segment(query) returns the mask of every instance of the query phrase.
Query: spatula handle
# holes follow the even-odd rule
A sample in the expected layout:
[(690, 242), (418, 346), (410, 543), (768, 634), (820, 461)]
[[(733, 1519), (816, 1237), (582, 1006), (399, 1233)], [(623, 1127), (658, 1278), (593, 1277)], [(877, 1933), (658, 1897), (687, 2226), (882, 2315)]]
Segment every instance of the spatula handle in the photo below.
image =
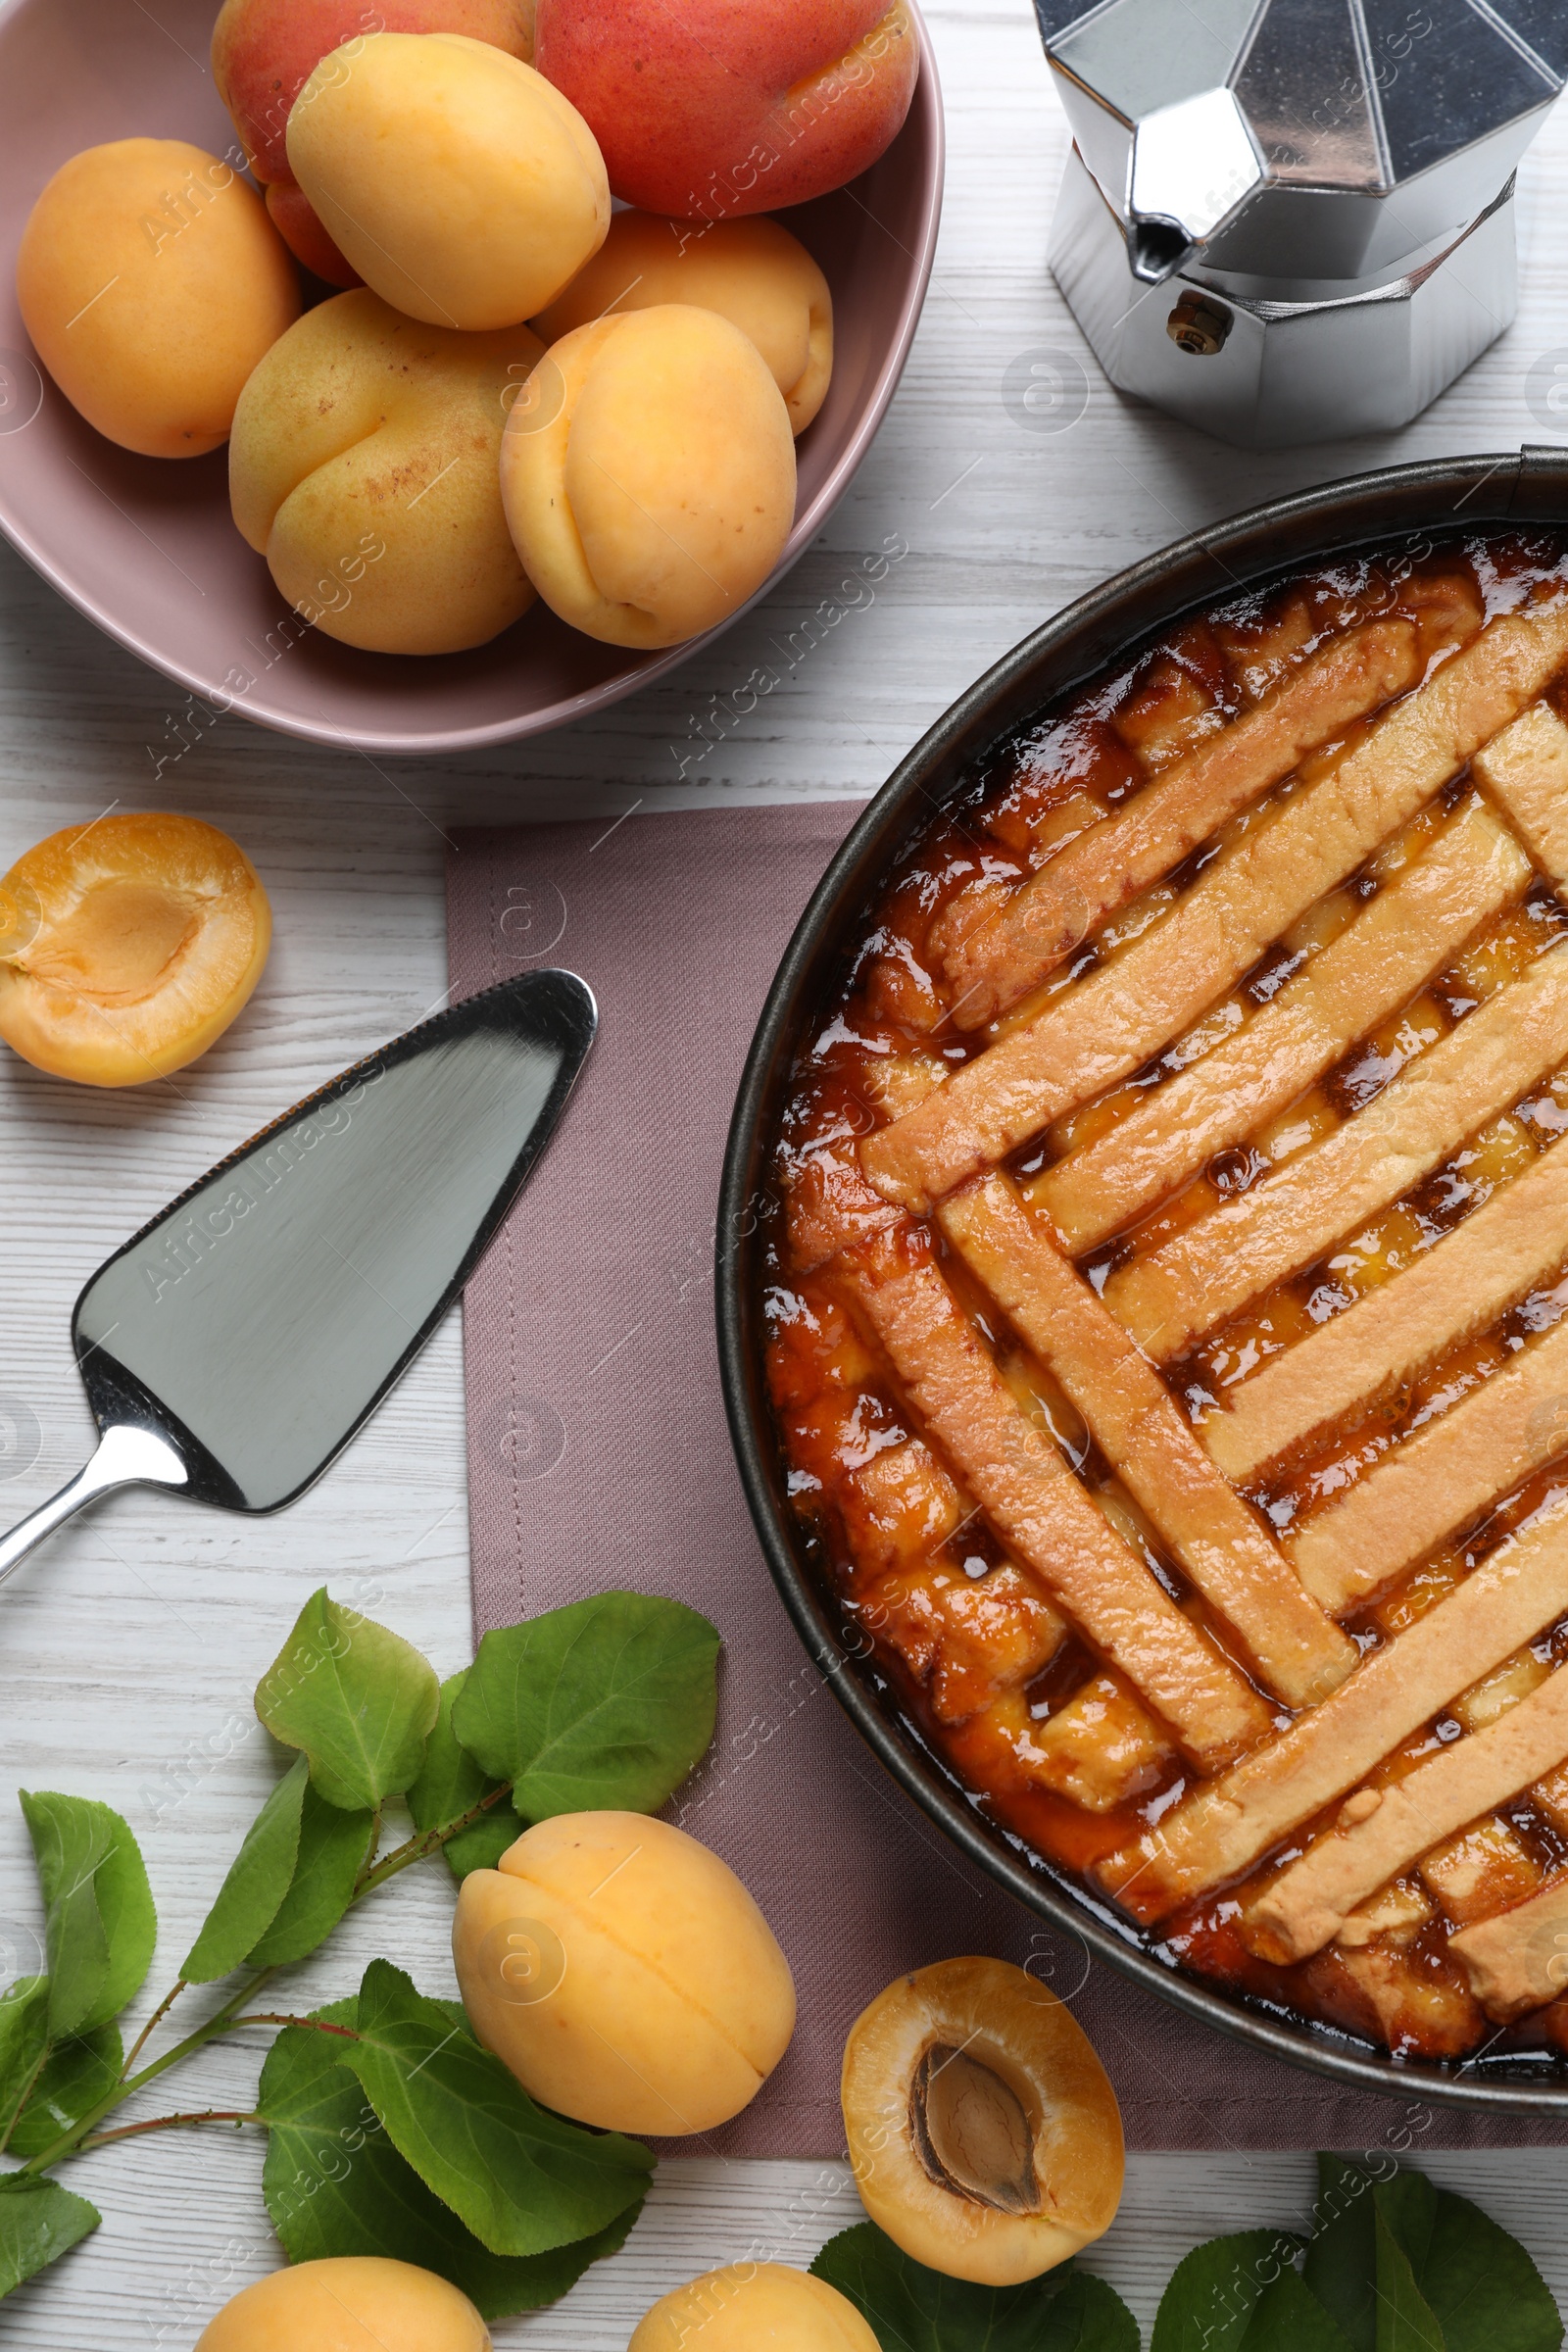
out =
[(118, 1425), (105, 1429), (92, 1458), (70, 1483), (0, 1540), (0, 1582), (4, 1581), (25, 1556), (74, 1514), (114, 1489), (137, 1483), (178, 1488), (187, 1483), (188, 1471), (174, 1448), (165, 1438), (140, 1427)]

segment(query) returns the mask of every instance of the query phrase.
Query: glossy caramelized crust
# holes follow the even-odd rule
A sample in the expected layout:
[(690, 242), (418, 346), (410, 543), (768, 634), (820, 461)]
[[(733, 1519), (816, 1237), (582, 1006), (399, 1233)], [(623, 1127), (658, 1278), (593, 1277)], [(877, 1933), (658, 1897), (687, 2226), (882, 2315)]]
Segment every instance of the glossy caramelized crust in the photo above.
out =
[(1153, 1936), (1163, 1957), (1412, 2055), (1568, 2040), (1568, 561), (1556, 543), (1488, 538), (1343, 564), (1190, 621), (1001, 749), (903, 858), (802, 1064), (777, 1143), (782, 1213), (769, 1266), (770, 1382), (795, 1501), (847, 1611), (864, 1626), (905, 1707), (999, 1822)]

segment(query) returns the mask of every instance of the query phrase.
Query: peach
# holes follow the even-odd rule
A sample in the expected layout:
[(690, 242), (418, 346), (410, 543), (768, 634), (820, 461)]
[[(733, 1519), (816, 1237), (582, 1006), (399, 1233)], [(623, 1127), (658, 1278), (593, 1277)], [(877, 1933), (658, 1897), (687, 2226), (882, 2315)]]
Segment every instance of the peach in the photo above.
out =
[(698, 235), (678, 220), (628, 210), (613, 216), (605, 244), (560, 297), (531, 322), (547, 343), (612, 312), (620, 316), (663, 303), (684, 303), (715, 312), (731, 320), (756, 344), (783, 394), (797, 437), (812, 421), (826, 394), (832, 370), (833, 316), (830, 288), (815, 261), (783, 225), (763, 216), (721, 223)]
[(460, 1890), (452, 1938), (460, 1989), (474, 2031), (537, 2101), (576, 2120), (603, 2129), (680, 2135), (709, 2130), (744, 2109), (781, 2058), (793, 2032), (796, 2004), (789, 1966), (749, 1891), (717, 1856), (670, 1825), (640, 1814), (605, 1811), (553, 1817), (532, 1827), (502, 1855), (498, 1869), (469, 1872)]
[(18, 298), (24, 320), (40, 358), (66, 398), (107, 438), (139, 454), (171, 458), (204, 455), (226, 439), (241, 387), (259, 360), (299, 315), (300, 291), (292, 262), (256, 194), (226, 163), (184, 141), (134, 137), (88, 149), (63, 166), (43, 188), (24, 230), (17, 263)]
[(171, 1074), (200, 1056), (232, 1022), (250, 998), (267, 960), (271, 933), (270, 903), (250, 860), (230, 838), (202, 821), (171, 813), (107, 815), (54, 834), (27, 851), (0, 885), (0, 1035), (22, 1057), (56, 1075), (102, 1087), (132, 1086)]
[(286, 154), (285, 126), (295, 99), (320, 59), (375, 29), (411, 33), (450, 31), (489, 43), (525, 62), (532, 62), (533, 0), (224, 0), (215, 25), (212, 46), (213, 76), (243, 143), (252, 172), (264, 187), (268, 209), (287, 244), (305, 266), (336, 287), (359, 283), (358, 275), (333, 243), (294, 178)]
[(714, 312), (671, 303), (579, 327), (552, 347), (514, 405), (502, 444), (501, 484), (507, 519), (519, 555), (539, 593), (560, 616), (596, 639), (638, 649), (672, 646), (734, 615), (764, 582), (784, 550), (793, 517), (797, 476), (789, 415), (769, 369), (750, 338)]
[(525, 380), (542, 348), (527, 327), (468, 335), (410, 320), (362, 287), (336, 296), (304, 316), (255, 371), (239, 404), (230, 454), (230, 494), (235, 522), (251, 546), (265, 556), (281, 595), (326, 634), (368, 651), (437, 655), (486, 643), (525, 612), (535, 595), (509, 536), (497, 475), (508, 395)]
[(377, 2257), (338, 2257), (306, 2262), (269, 2275), (232, 2296), (198, 2338), (196, 2352), (490, 2352), (491, 2338), (480, 2314), (459, 2289), (433, 2274), (399, 2261)]
[(631, 2337), (628, 2352), (878, 2352), (879, 2338), (856, 2307), (834, 2287), (806, 2272), (782, 2264), (746, 2262), (709, 2273), (664, 2295), (645, 2314)]
[(553, 301), (604, 241), (610, 219), (610, 193), (599, 149), (577, 111), (532, 68), (492, 45), (461, 35), (383, 32), (334, 51), (313, 71), (287, 121), (290, 169), (338, 247), (369, 286), (410, 317), (454, 329), (483, 331), (516, 324)]
[(919, 44), (904, 0), (683, 0), (678, 11), (662, 0), (538, 0), (534, 62), (581, 112), (600, 143), (615, 196), (655, 212), (711, 220), (801, 203), (845, 183), (868, 168), (892, 141), (906, 117), (918, 74)]
[(851, 2031), (844, 2054), (841, 2094), (850, 2158), (868, 2216), (914, 2260), (953, 2277), (992, 2286), (1019, 2283), (1049, 2271), (1105, 2232), (1119, 2205), (1124, 2172), (1123, 2136), (1117, 2100), (1095, 2051), (1067, 2006), (1024, 1971), (995, 1958), (969, 1957), (941, 1962), (896, 1981), (867, 2007)]

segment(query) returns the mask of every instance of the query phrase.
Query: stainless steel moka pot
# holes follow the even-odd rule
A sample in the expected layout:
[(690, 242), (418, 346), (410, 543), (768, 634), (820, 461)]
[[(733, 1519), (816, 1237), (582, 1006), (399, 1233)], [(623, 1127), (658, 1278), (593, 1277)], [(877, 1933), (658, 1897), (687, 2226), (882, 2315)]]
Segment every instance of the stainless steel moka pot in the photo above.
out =
[(1047, 53), (1075, 138), (1055, 215), (1049, 257), (1057, 281), (1111, 382), (1230, 442), (1264, 449), (1396, 427), (1416, 416), (1512, 321), (1517, 300), (1512, 173), (1568, 74), (1568, 0), (1034, 0)]

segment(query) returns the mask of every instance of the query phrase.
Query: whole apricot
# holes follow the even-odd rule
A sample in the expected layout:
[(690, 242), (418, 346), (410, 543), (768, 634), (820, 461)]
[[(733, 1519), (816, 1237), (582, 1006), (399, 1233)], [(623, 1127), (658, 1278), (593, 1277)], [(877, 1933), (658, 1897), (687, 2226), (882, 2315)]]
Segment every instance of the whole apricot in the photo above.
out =
[(313, 2260), (270, 2274), (237, 2293), (210, 2323), (197, 2343), (196, 2352), (490, 2352), (491, 2338), (482, 2318), (462, 2291), (434, 2274), (398, 2261), (371, 2256)]
[(184, 141), (134, 137), (88, 149), (63, 166), (46, 184), (24, 229), (17, 264), (18, 298), (24, 324), (42, 362), (67, 399), (106, 438), (140, 454), (169, 458), (200, 456), (226, 440), (242, 386), (258, 362), (300, 314), (300, 289), (292, 261), (257, 195), (226, 163)]
[(765, 581), (784, 551), (795, 510), (796, 470), (790, 417), (770, 370), (748, 336), (716, 313), (684, 304), (667, 304), (576, 328), (552, 347), (512, 408), (502, 445), (501, 481), (506, 516), (519, 555), (541, 596), (562, 618), (601, 641), (642, 649), (671, 646), (733, 616)]
[(833, 309), (828, 281), (807, 249), (780, 223), (761, 216), (698, 229), (678, 220), (626, 209), (612, 218), (605, 244), (561, 296), (531, 323), (547, 343), (613, 312), (619, 316), (664, 303), (689, 304), (726, 317), (756, 344), (784, 397), (796, 436), (813, 420), (827, 392), (833, 358)]
[(310, 312), (273, 347), (247, 385), (236, 415), (229, 468), (232, 513), (243, 537), (266, 558), (280, 594), (326, 634), (363, 649), (399, 654), (436, 655), (486, 643), (524, 612), (535, 595), (508, 533), (497, 466), (509, 392), (516, 392), (541, 353), (527, 327), (467, 335), (411, 320), (363, 287), (334, 297)]
[(172, 1073), (204, 1054), (243, 1009), (266, 964), (271, 934), (270, 904), (254, 866), (234, 842), (215, 827), (183, 815), (147, 813), (107, 816), (58, 832), (29, 849), (0, 883), (0, 1037), (28, 1061), (59, 1076), (104, 1087), (133, 1086)]
[(533, 0), (374, 0), (373, 7), (363, 0), (224, 0), (215, 25), (212, 46), (213, 76), (243, 143), (250, 168), (263, 187), (270, 215), (297, 259), (331, 284), (344, 287), (360, 282), (295, 181), (286, 154), (286, 126), (294, 101), (318, 62), (329, 53), (364, 38), (370, 28), (409, 33), (447, 31), (487, 42), (528, 63), (532, 61)]
[(856, 2307), (834, 2287), (807, 2272), (776, 2263), (744, 2263), (710, 2272), (664, 2295), (645, 2314), (631, 2337), (628, 2352), (879, 2352), (879, 2338)]
[(489, 330), (516, 324), (552, 301), (603, 242), (611, 216), (608, 185), (598, 146), (576, 110), (532, 68), (495, 46), (458, 34), (374, 32), (329, 54), (313, 72), (287, 119), (287, 153), (293, 173), (340, 251), (368, 284), (407, 316), (453, 329)]
[(473, 1871), (462, 1882), (454, 1927), (454, 1955), (465, 2006), (479, 2037), (541, 2104), (588, 2125), (631, 2132), (678, 2135), (710, 2130), (743, 2110), (785, 2052), (795, 2022), (795, 1993), (789, 1966), (749, 1891), (718, 1857), (675, 1828), (642, 1814), (606, 1811), (555, 1817), (533, 1826), (503, 1854), (498, 1869)]
[(868, 2006), (850, 2033), (843, 2061), (842, 2099), (850, 2155), (862, 2202), (871, 2219), (912, 2258), (947, 2275), (989, 2285), (1014, 2284), (1048, 2271), (1104, 2232), (1118, 2209), (1125, 2167), (1118, 2102), (1097, 2055), (1065, 2003), (1022, 1970), (993, 1958), (959, 1958), (900, 1978)]
[(906, 118), (920, 68), (912, 15), (900, 0), (685, 0), (677, 11), (664, 0), (538, 0), (534, 63), (580, 110), (600, 142), (615, 196), (654, 212), (715, 220), (801, 203), (849, 182), (881, 156)]

